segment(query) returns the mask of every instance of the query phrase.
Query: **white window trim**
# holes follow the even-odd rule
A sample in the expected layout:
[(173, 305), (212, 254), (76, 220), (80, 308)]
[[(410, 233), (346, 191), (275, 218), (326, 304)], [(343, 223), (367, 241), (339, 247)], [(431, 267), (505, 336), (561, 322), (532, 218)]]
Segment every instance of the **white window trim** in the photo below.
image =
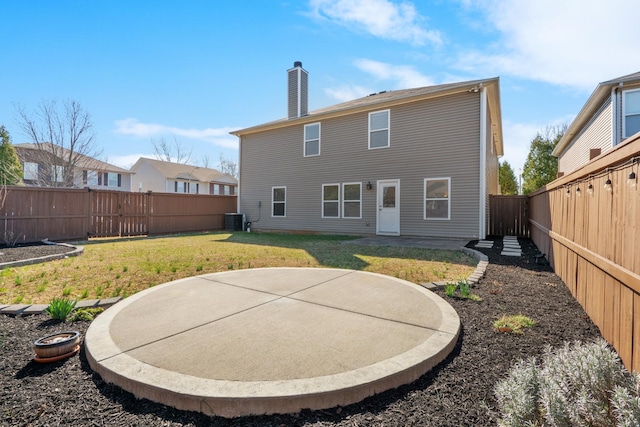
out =
[[(346, 219), (362, 219), (362, 182), (347, 182), (342, 184), (341, 189), (341, 202), (340, 206), (341, 210), (341, 218)], [(359, 185), (359, 198), (357, 201), (359, 202), (359, 217), (348, 217), (344, 216), (345, 211), (344, 204), (348, 202), (355, 202), (356, 200), (347, 200), (344, 195), (345, 194), (344, 187), (348, 185)]]
[[(423, 182), (423, 219), (431, 221), (446, 221), (451, 219), (451, 177), (436, 177), (432, 178), (425, 178)], [(429, 200), (447, 200), (448, 206), (447, 214), (447, 218), (427, 218), (427, 213), (426, 202)], [(438, 181), (441, 180), (447, 180), (447, 192), (448, 196), (446, 199), (442, 198), (427, 198), (427, 181)]]
[[(640, 89), (633, 89), (631, 90), (627, 90), (623, 91), (622, 100), (622, 131), (623, 139), (624, 139), (629, 137), (633, 135), (627, 135), (626, 126), (626, 120), (627, 116), (626, 109), (626, 94), (636, 92), (640, 92)], [(634, 116), (639, 114), (633, 114)]]
[[(286, 202), (287, 198), (287, 187), (285, 186), (273, 186), (271, 192), (271, 203), (272, 207), (271, 212), (271, 217), (276, 218), (286, 218), (287, 210)], [(284, 189), (284, 201), (274, 201), (274, 190), (277, 189)], [(274, 207), (275, 203), (283, 203), (284, 205), (284, 215), (274, 215)]]
[[(310, 157), (319, 156), (321, 152), (321, 125), (320, 121), (315, 123), (312, 123), (304, 125), (303, 149), (303, 157)], [(318, 139), (317, 137), (318, 145), (318, 154), (307, 154), (306, 150), (307, 142), (315, 141), (315, 139), (307, 139), (307, 127), (316, 125), (318, 126)]]
[[(322, 184), (321, 205), (321, 212), (322, 218), (331, 219), (341, 219), (341, 183), (334, 183), (332, 184)], [(324, 195), (324, 191), (325, 187), (333, 187), (338, 186), (338, 199), (335, 201), (331, 200), (327, 202), (333, 202), (337, 203), (338, 207), (338, 216), (325, 216), (325, 211), (324, 209), (325, 205)]]
[[(385, 109), (387, 110), (382, 110), (370, 112), (368, 116), (368, 146), (369, 150), (380, 149), (390, 148), (390, 109)], [(386, 111), (387, 115), (387, 127), (379, 129), (372, 131), (371, 126), (371, 116), (374, 114), (381, 113)], [(383, 130), (387, 130), (387, 145), (379, 147), (371, 147), (371, 136), (372, 132), (382, 131)]]

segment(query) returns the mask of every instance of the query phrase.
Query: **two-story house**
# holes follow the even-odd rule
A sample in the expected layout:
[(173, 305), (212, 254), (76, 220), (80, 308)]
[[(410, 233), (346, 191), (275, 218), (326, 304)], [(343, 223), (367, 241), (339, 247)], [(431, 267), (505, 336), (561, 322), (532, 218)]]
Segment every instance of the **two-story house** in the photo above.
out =
[(558, 158), (558, 169), (559, 175), (567, 174), (579, 168), (595, 157), (609, 150), (636, 133), (640, 131), (640, 72), (639, 72), (604, 82), (599, 84), (576, 117), (567, 129), (565, 134), (558, 143), (552, 154)]
[(223, 173), (215, 169), (140, 157), (130, 170), (134, 173), (133, 180), (133, 191), (147, 192), (148, 191), (168, 193), (205, 194), (218, 195), (235, 195), (238, 183), (237, 179), (227, 173)]
[(23, 183), (27, 186), (80, 188), (88, 187), (95, 189), (126, 191), (131, 191), (131, 172), (119, 167), (79, 153), (74, 152), (62, 147), (47, 143), (34, 144), (30, 143), (23, 143), (14, 145), (23, 169)]
[(489, 195), (499, 194), (498, 173), (498, 158), (503, 152), (499, 79), (495, 78), (376, 93), (366, 97), (308, 112), (308, 74), (299, 61), (288, 72), (288, 117), (233, 132), (240, 140), (239, 212), (244, 214), (255, 231), (276, 231), (422, 236), (458, 238), (484, 238), (488, 227)]

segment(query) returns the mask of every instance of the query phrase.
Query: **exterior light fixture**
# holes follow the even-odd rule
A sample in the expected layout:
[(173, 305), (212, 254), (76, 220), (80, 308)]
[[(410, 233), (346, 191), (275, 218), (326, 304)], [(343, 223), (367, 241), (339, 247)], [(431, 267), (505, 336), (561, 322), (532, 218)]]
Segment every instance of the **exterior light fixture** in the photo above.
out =
[(587, 188), (587, 190), (586, 190), (589, 195), (592, 195), (593, 193), (593, 185), (590, 183)]
[(604, 185), (604, 188), (607, 192), (611, 193), (612, 191), (612, 182), (608, 177)]
[(366, 185), (367, 190), (371, 190), (372, 189), (372, 185), (370, 181), (368, 181)]
[(579, 198), (581, 195), (581, 191), (580, 187), (577, 187), (576, 192), (576, 194)]
[(628, 175), (627, 184), (629, 185), (633, 188), (635, 188), (637, 184), (635, 171), (634, 173), (633, 171)]
[(566, 195), (567, 198), (571, 197), (570, 196), (570, 190), (571, 189), (567, 188)]

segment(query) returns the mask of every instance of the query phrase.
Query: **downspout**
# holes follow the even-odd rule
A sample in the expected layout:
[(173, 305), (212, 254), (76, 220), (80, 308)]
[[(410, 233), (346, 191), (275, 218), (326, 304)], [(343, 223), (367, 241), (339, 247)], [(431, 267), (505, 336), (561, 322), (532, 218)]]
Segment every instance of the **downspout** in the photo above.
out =
[(618, 123), (617, 114), (617, 101), (616, 97), (617, 87), (613, 86), (611, 89), (612, 116), (612, 148), (618, 145), (619, 141)]
[(240, 207), (241, 193), (241, 189), (240, 191), (241, 185), (240, 186), (241, 178), (241, 167), (240, 169), (242, 152), (241, 146), (242, 144), (242, 137), (239, 136), (238, 153), (238, 180), (237, 195), (236, 193), (237, 199), (237, 207), (236, 211), (237, 213), (241, 213)]
[(486, 197), (486, 162), (487, 132), (487, 105), (486, 88), (481, 85), (480, 98), (480, 150), (479, 185), (479, 239), (486, 239), (486, 207), (487, 202)]

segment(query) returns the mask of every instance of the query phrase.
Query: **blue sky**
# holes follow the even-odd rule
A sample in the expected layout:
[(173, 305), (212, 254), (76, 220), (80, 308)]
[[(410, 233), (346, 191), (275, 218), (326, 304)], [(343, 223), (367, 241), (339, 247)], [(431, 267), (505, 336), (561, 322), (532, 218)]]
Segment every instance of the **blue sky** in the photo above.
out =
[(97, 145), (103, 150), (103, 160), (127, 168), (142, 156), (153, 157), (153, 141), (179, 141), (183, 148), (192, 150), (192, 164), (201, 164), (206, 156), (215, 168), (220, 155), (237, 160), (237, 139), (227, 132), (284, 117), (286, 113), (286, 70), (299, 60), (309, 73), (309, 109), (312, 110), (381, 91), (500, 76), (505, 154), (517, 174), (526, 157), (532, 137), (547, 126), (571, 122), (598, 83), (640, 70), (640, 3), (636, 0), (447, 0), (425, 1), (380, 0), (238, 1), (130, 1), (0, 0), (0, 50), (3, 60), (0, 69), (0, 123), (8, 128), (14, 143), (29, 142), (17, 124), (15, 104), (32, 111), (42, 99), (77, 100), (93, 117)]

